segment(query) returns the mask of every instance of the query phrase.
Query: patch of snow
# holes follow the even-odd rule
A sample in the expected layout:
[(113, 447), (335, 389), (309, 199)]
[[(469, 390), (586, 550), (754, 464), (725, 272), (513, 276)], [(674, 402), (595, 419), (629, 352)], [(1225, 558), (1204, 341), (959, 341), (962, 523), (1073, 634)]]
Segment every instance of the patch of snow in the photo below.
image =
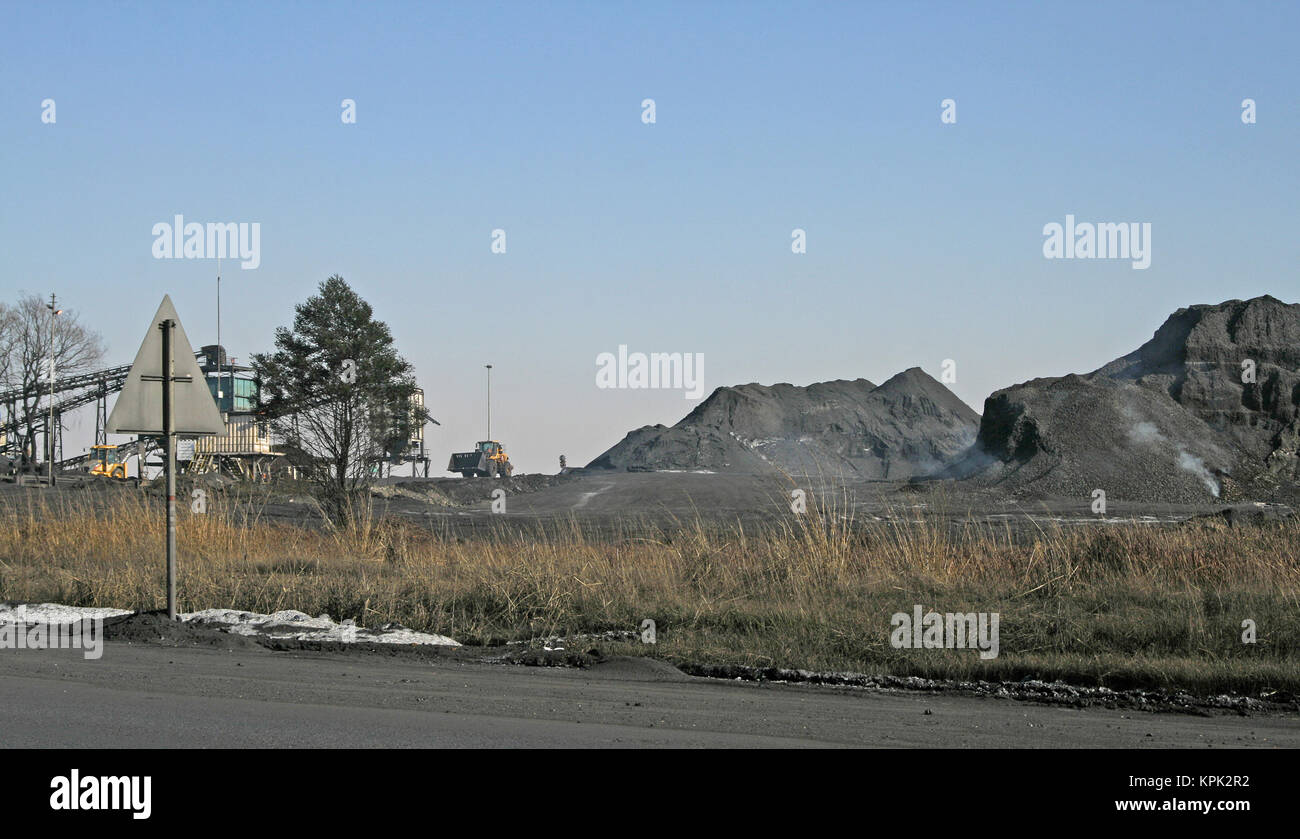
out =
[(748, 439), (738, 435), (733, 431), (729, 434), (747, 448), (751, 450), (783, 442), (785, 438), (762, 438)]
[[(106, 618), (133, 614), (130, 610), (88, 607), (77, 607), (51, 603), (24, 604), (23, 618), (26, 623), (61, 624), (72, 624), (86, 619)], [(16, 623), (19, 605), (7, 603), (0, 603), (0, 623)]]
[[(314, 618), (296, 610), (285, 610), (269, 615), (226, 609), (209, 609), (177, 616), (180, 620), (200, 625), (207, 625), (239, 635), (259, 635), (274, 639), (417, 645), (461, 646), (453, 639), (439, 635), (413, 631), (395, 623), (376, 629), (360, 628), (350, 619), (337, 624), (327, 614)], [(77, 607), (51, 603), (22, 604), (24, 623), (70, 624), (89, 619), (117, 617), (134, 614), (131, 610), (89, 607)], [(0, 623), (17, 623), (19, 604), (0, 603)]]
[(284, 610), (269, 615), (228, 609), (209, 609), (178, 616), (182, 620), (201, 625), (211, 625), (234, 634), (253, 636), (258, 635), (274, 639), (415, 645), (459, 646), (458, 642), (445, 636), (414, 631), (394, 623), (377, 629), (359, 628), (351, 618), (337, 624), (327, 614), (314, 618), (300, 611)]

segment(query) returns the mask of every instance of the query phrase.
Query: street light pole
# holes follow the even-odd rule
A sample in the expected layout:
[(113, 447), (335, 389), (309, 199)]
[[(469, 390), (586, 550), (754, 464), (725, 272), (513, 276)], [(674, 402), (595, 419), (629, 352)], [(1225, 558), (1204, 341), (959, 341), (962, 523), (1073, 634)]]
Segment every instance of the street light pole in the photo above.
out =
[(221, 257), (217, 256), (218, 264), (216, 290), (217, 297), (216, 301), (217, 335), (217, 402), (219, 410), (224, 410), (221, 403), (224, 398), (222, 376), (222, 364), (221, 357), (222, 353), (221, 340)]
[(486, 364), (487, 376), (487, 440), (491, 441), (491, 376), (492, 364)]

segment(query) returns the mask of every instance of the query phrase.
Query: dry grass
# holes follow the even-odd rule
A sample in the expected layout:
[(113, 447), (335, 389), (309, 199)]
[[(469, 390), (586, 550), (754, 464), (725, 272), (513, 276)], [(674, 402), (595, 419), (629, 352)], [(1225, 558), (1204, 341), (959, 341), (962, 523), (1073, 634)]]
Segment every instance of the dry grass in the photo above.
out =
[[(265, 612), (289, 608), (377, 625), (392, 621), (477, 644), (634, 628), (646, 617), (657, 621), (659, 646), (619, 648), (678, 660), (961, 678), (1062, 678), (1083, 684), (1185, 688), (1197, 692), (1300, 693), (1300, 566), (1296, 559), (1300, 524), (1250, 528), (1130, 525), (1045, 530), (1030, 540), (974, 523), (958, 530), (934, 519), (857, 523), (833, 510), (813, 511), (755, 532), (690, 523), (667, 529), (629, 520), (621, 537), (592, 539), (575, 522), (526, 536), (504, 524), (489, 535), (464, 541), (388, 518), (352, 532), (317, 531), (262, 522), (259, 497), (215, 497), (208, 515), (193, 515), (183, 506), (179, 533), (181, 609), (223, 607)], [(157, 499), (129, 492), (106, 507), (64, 499), (54, 509), (32, 492), (23, 503), (0, 511), (0, 598), (154, 610), (163, 605), (162, 530)], [(987, 662), (969, 650), (898, 650), (888, 644), (890, 616), (917, 604), (943, 612), (1000, 612), (1001, 655)], [(1241, 643), (1241, 622), (1249, 617), (1258, 624), (1258, 644)]]

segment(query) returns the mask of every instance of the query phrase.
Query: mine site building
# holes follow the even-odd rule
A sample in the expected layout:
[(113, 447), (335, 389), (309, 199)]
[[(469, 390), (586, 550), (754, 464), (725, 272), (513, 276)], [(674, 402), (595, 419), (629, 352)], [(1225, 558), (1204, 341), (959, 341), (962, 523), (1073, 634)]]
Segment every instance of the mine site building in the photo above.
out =
[(178, 450), (178, 460), (182, 461), (186, 474), (225, 473), (252, 480), (269, 480), (273, 465), (285, 455), (273, 450), (269, 426), (258, 413), (258, 389), (251, 367), (235, 364), (221, 345), (208, 345), (201, 348), (199, 355), (200, 369), (206, 378), (209, 389), (225, 422), (225, 430), (221, 434), (182, 440)]

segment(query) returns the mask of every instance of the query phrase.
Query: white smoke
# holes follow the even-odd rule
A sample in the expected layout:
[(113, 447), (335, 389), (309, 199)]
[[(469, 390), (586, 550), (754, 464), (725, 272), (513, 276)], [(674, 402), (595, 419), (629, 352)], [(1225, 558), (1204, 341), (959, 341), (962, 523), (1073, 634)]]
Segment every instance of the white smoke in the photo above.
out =
[[(1199, 478), (1213, 496), (1219, 498), (1221, 490), (1219, 483), (1201, 458), (1179, 448), (1177, 452), (1177, 464), (1180, 469), (1187, 471)], [(1128, 430), (1128, 436), (1133, 443), (1143, 445), (1154, 445), (1168, 441), (1156, 425), (1147, 421), (1138, 421)], [(1136, 419), (1132, 412), (1126, 409), (1125, 413), (1132, 419)]]
[(1212, 474), (1206, 467), (1202, 459), (1180, 449), (1178, 464), (1181, 469), (1191, 472), (1201, 480), (1214, 497), (1218, 498), (1220, 494), (1220, 488), (1219, 484)]
[(1163, 436), (1155, 425), (1149, 422), (1142, 421), (1129, 430), (1129, 437), (1133, 442), (1141, 444), (1148, 444), (1165, 440)]

